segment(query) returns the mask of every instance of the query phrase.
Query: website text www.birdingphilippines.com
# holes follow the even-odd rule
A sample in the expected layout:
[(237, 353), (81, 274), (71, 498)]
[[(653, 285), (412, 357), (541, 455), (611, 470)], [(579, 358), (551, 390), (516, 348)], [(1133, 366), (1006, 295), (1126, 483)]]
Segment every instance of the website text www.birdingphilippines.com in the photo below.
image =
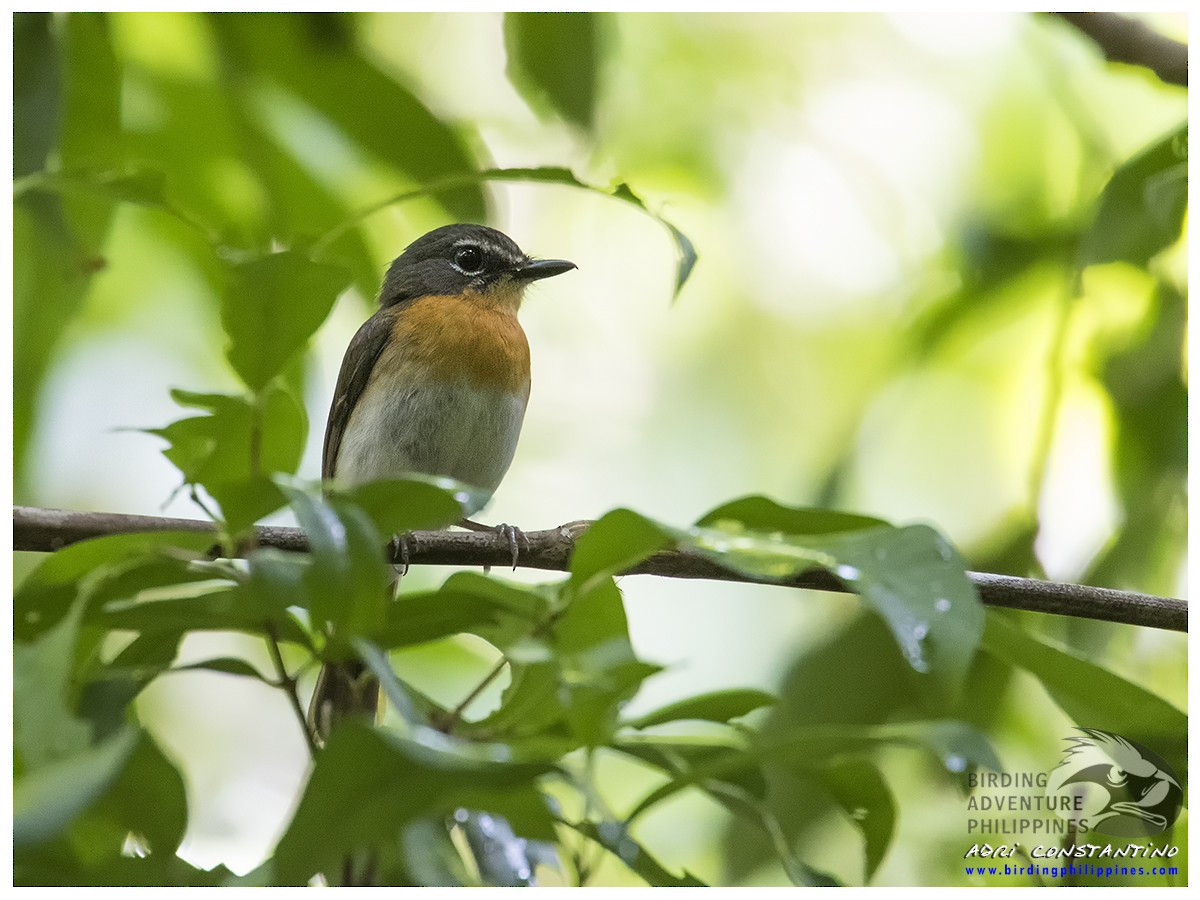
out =
[[(1022, 877), (1035, 876), (1051, 879), (1061, 879), (1087, 877), (1094, 879), (1102, 879), (1120, 877), (1143, 877), (1149, 881), (1180, 875), (1180, 869), (1176, 866), (1097, 864), (1081, 862), (1070, 862), (1065, 864), (1053, 865), (1001, 863), (997, 865), (964, 866), (965, 875), (978, 875), (1002, 877)], [(1164, 850), (1172, 849), (1178, 851), (1178, 847), (1170, 848), (1154, 848)]]

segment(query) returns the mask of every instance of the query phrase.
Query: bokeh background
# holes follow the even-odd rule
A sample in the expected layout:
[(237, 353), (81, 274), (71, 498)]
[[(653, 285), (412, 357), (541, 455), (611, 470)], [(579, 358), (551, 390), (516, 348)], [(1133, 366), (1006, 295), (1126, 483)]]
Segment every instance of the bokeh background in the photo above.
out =
[[(118, 12), (104, 16), (15, 18), (17, 178), (48, 166), (120, 172), (144, 165), (164, 173), (164, 196), (206, 228), (245, 243), (317, 238), (381, 200), (451, 173), (490, 167), (563, 166), (602, 189), (623, 182), (694, 242), (699, 262), (676, 298), (676, 248), (661, 221), (602, 193), (549, 184), (501, 183), (381, 208), (335, 245), (357, 278), (316, 337), (305, 365), (310, 434), (300, 475), (317, 479), (324, 420), (342, 354), (390, 260), (423, 231), (459, 218), (485, 218), (532, 254), (574, 259), (580, 270), (531, 289), (521, 314), (533, 352), (533, 395), (515, 462), (484, 517), (536, 530), (624, 506), (677, 525), (743, 493), (935, 525), (979, 568), (1183, 596), (1186, 591), (1186, 236), (1152, 258), (1079, 268), (1078, 243), (1115, 168), (1186, 121), (1186, 93), (1137, 68), (1106, 65), (1094, 44), (1055, 18), (1017, 14), (605, 14), (554, 26), (484, 13), (242, 17)], [(233, 390), (237, 383), (225, 359), (212, 266), (196, 228), (158, 207), (77, 197), (92, 229), (67, 255), (78, 264), (66, 278), (38, 250), (47, 239), (33, 206), (15, 207), (15, 501), (24, 504), (200, 517), (154, 437), (137, 431), (181, 416), (167, 389)], [(163, 678), (140, 699), (140, 714), (186, 775), (192, 819), (185, 850), (192, 861), (249, 870), (271, 851), (304, 779), (307, 754), (281, 695), (251, 681), (208, 673)], [(642, 709), (707, 688), (779, 685), (832, 647), (856, 691), (868, 649), (844, 638), (859, 623), (856, 597), (630, 576), (621, 583), (638, 655), (667, 666), (633, 702)], [(961, 882), (963, 798), (930, 782), (927, 762), (898, 751), (885, 763), (901, 808), (897, 837), (876, 884)], [(716, 883), (781, 883), (782, 873), (744, 846), (717, 805), (686, 792), (645, 818), (639, 834), (660, 857)], [(1186, 709), (1186, 636), (1127, 627), (1031, 618), (1028, 623)], [(989, 732), (1007, 767), (1046, 769), (1071, 724), (1030, 680), (1001, 684)], [(459, 639), (395, 656), (399, 671), (439, 699), (462, 696), (488, 658), (484, 647)], [(834, 824), (806, 837), (806, 859), (851, 882), (861, 878), (854, 831)], [(634, 801), (653, 781), (633, 764), (601, 759), (601, 776), (614, 809)], [(188, 640), (185, 654), (266, 656), (254, 640), (218, 635)], [(1146, 19), (1165, 34), (1186, 38), (1185, 16)], [(438, 584), (446, 571), (413, 571), (412, 585)], [(634, 880), (613, 861), (600, 882)], [(17, 579), (33, 559), (17, 554)]]

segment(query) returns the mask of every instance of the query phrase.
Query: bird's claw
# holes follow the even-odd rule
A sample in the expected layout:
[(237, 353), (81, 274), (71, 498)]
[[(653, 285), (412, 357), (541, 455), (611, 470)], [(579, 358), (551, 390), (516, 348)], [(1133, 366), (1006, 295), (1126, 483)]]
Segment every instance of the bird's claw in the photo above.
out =
[(409, 535), (401, 534), (393, 535), (389, 544), (393, 560), (398, 559), (401, 567), (401, 576), (407, 575), (409, 570)]
[(518, 527), (506, 524), (500, 524), (495, 527), (496, 532), (507, 539), (511, 553), (512, 564), (512, 568), (515, 572), (518, 564), (519, 554), (519, 546), (518, 541), (523, 541), (527, 550), (529, 549), (529, 543), (528, 539)]

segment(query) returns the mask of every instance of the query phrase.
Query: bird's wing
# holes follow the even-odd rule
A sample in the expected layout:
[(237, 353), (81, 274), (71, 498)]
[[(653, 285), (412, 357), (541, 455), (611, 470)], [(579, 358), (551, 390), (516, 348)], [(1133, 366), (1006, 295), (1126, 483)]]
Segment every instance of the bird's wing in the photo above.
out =
[(334, 475), (341, 443), (352, 412), (367, 385), (376, 362), (387, 343), (393, 327), (395, 307), (388, 307), (377, 312), (360, 327), (348, 346), (337, 381), (325, 431), (322, 466), (322, 479), (331, 479)]

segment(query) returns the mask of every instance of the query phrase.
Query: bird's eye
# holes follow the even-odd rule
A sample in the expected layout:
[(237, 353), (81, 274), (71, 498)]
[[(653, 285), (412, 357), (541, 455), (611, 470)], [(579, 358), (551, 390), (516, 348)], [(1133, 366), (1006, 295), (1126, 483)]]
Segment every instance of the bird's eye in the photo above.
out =
[(455, 264), (464, 274), (473, 275), (480, 273), (484, 267), (484, 256), (482, 250), (475, 246), (464, 246), (457, 250), (454, 257)]

